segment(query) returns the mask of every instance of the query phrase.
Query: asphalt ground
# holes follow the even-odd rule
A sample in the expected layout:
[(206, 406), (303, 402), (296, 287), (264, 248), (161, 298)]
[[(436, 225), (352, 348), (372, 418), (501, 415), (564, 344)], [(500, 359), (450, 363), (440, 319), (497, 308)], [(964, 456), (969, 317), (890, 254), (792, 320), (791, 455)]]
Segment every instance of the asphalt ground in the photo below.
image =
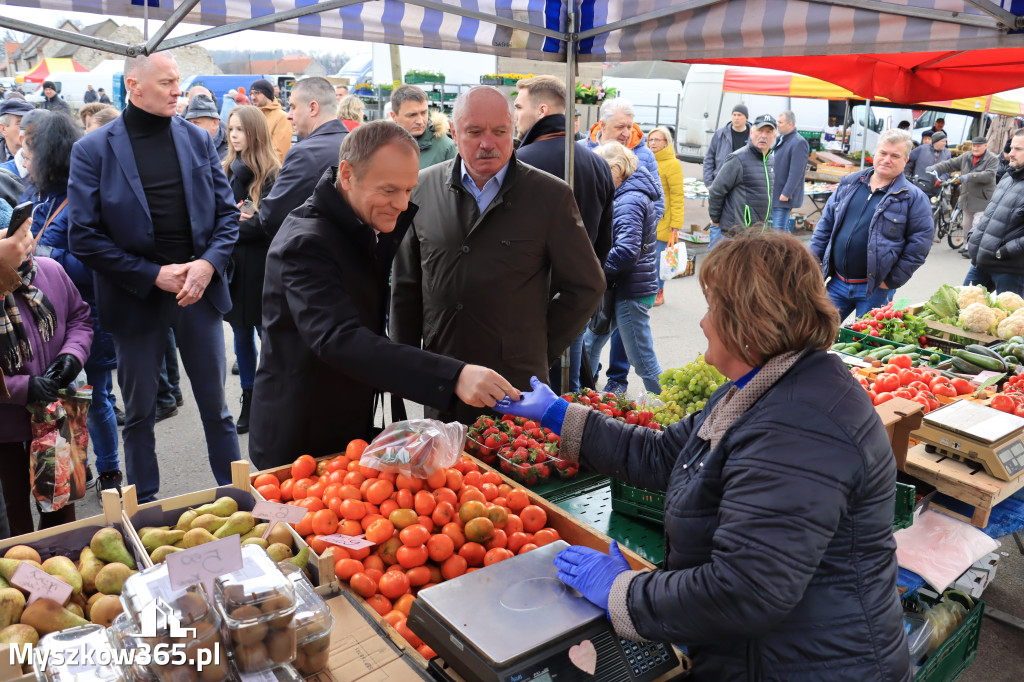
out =
[[(157, 454), (161, 476), (160, 497), (167, 497), (216, 486), (207, 461), (205, 442), (190, 385), (182, 372), (182, 386), (185, 402), (178, 415), (156, 424)], [(706, 341), (697, 323), (707, 310), (696, 276), (673, 279), (666, 284), (664, 305), (653, 310), (652, 325), (657, 355), (663, 369), (681, 366), (691, 361), (706, 348)], [(987, 616), (983, 624), (977, 659), (960, 679), (966, 682), (1019, 682), (1024, 668), (1024, 632)], [(988, 606), (1024, 623), (1024, 557), (1009, 536), (1001, 538), (1000, 561), (996, 578), (983, 595)], [(943, 283), (960, 284), (970, 264), (944, 243), (934, 246), (925, 264), (896, 296), (917, 301), (925, 300)], [(685, 226), (708, 223), (706, 204), (700, 200), (686, 200)], [(237, 377), (229, 375), (227, 383), (228, 405), (237, 417), (241, 392)], [(99, 514), (101, 509), (92, 492), (76, 505), (79, 518)], [(642, 391), (642, 381), (631, 372), (628, 392), (635, 396)], [(228, 359), (233, 358), (231, 329), (225, 324), (225, 341)], [(684, 163), (685, 177), (699, 176), (699, 166)], [(691, 252), (696, 253), (698, 269), (706, 247), (693, 245)], [(248, 435), (239, 436), (243, 456), (248, 452)], [(810, 213), (815, 209), (808, 200), (800, 212)], [(410, 417), (420, 416), (422, 411), (410, 409)], [(796, 234), (803, 239), (810, 239), (809, 231)], [(324, 419), (333, 418), (325, 408)]]

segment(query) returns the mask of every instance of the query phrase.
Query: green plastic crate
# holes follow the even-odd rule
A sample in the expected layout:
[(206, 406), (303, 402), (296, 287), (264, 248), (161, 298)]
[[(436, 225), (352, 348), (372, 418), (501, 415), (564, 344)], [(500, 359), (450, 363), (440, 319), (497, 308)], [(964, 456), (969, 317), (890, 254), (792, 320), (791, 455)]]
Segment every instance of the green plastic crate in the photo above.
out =
[(613, 509), (610, 486), (607, 485), (599, 489), (580, 494), (574, 497), (555, 502), (557, 506), (584, 523), (613, 539), (658, 567), (663, 567), (665, 555), (665, 541), (663, 528), (656, 524), (640, 519), (632, 518)]
[(915, 486), (901, 483), (897, 483), (896, 492), (894, 524), (893, 523), (894, 530), (906, 528), (913, 525), (916, 496), (916, 490)]
[[(845, 327), (841, 327), (835, 343), (850, 343), (859, 342), (865, 347), (877, 347), (890, 346), (897, 348), (908, 345), (882, 338), (870, 336), (860, 332), (856, 332), (851, 329)], [(932, 352), (919, 348), (916, 352), (924, 354), (931, 354), (939, 356), (941, 364), (952, 360), (952, 356), (939, 352)]]
[(654, 522), (660, 524), (664, 523), (664, 511), (665, 493), (661, 491), (654, 491), (629, 485), (618, 480), (612, 479), (611, 484), (611, 501), (613, 510), (622, 514)]
[(984, 600), (977, 600), (976, 604), (957, 628), (924, 663), (915, 674), (913, 682), (953, 682), (972, 664), (976, 657), (979, 643), (985, 604)]

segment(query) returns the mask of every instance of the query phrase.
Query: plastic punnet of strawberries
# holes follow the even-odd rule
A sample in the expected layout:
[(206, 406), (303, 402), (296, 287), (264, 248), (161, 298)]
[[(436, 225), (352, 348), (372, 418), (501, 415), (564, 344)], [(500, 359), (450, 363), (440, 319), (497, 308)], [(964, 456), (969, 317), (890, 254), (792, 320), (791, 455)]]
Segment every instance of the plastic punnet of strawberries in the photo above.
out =
[(568, 401), (585, 405), (596, 411), (602, 412), (611, 417), (628, 424), (635, 424), (655, 430), (662, 430), (661, 426), (654, 418), (653, 411), (638, 407), (635, 401), (630, 400), (623, 396), (618, 396), (612, 393), (602, 393), (589, 389), (584, 389), (577, 393), (566, 393), (561, 396)]
[(467, 452), (489, 465), (497, 465), (502, 472), (514, 479), (527, 485), (532, 485), (545, 481), (554, 476), (565, 479), (577, 476), (579, 468), (577, 464), (560, 459), (558, 453), (560, 438), (550, 430), (542, 427), (535, 421), (509, 415), (497, 419), (485, 415), (478, 418), (469, 431), (467, 438)]

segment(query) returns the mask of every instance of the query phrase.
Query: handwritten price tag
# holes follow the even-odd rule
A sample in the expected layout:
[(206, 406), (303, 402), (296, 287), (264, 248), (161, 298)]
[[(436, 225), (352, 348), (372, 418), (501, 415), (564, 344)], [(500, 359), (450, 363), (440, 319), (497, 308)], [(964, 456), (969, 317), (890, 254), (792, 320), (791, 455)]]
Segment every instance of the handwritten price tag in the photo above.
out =
[(22, 563), (17, 568), (10, 581), (13, 585), (30, 592), (26, 603), (30, 604), (41, 598), (47, 598), (63, 605), (71, 596), (73, 589), (71, 585), (28, 563)]
[(261, 501), (256, 503), (252, 512), (253, 517), (270, 521), (262, 539), (267, 538), (274, 527), (279, 522), (294, 524), (301, 522), (308, 510), (304, 507)]
[(356, 536), (352, 536), (340, 534), (332, 534), (321, 538), (324, 542), (351, 549), (360, 549), (374, 545), (375, 543), (366, 539), (363, 535)]
[(228, 537), (168, 555), (166, 559), (171, 587), (178, 589), (184, 589), (193, 584), (202, 583), (212, 598), (212, 586), (216, 577), (240, 570), (243, 566), (239, 535), (233, 535)]

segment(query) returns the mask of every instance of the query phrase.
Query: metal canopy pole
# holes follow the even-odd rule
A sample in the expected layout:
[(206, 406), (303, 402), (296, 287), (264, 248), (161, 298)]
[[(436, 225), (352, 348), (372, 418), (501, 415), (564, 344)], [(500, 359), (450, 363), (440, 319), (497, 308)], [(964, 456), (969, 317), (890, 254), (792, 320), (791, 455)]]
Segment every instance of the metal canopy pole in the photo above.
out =
[[(575, 4), (575, 0), (570, 0), (568, 7), (568, 34), (566, 42), (566, 71), (565, 86), (566, 90), (565, 113), (565, 145), (564, 178), (572, 192), (574, 187), (574, 170), (575, 140), (574, 133), (569, 131), (573, 126), (569, 122), (575, 109), (576, 56), (577, 48), (577, 18)], [(570, 347), (564, 350), (561, 357), (561, 393), (569, 392), (570, 384)]]
[(0, 15), (0, 26), (16, 31), (44, 37), (71, 44), (107, 52), (111, 52), (124, 55), (128, 55), (129, 46), (95, 37), (51, 27), (40, 26), (32, 23)]
[[(167, 35), (180, 23), (199, 2), (199, 0), (183, 0), (171, 15), (160, 27), (151, 39), (150, 38), (145, 46), (146, 55), (154, 52)], [(147, 23), (147, 34), (148, 32), (148, 1), (146, 5)]]
[(860, 170), (865, 169), (865, 164), (867, 144), (867, 133), (870, 128), (871, 106), (871, 100), (867, 98), (864, 119), (864, 123), (862, 126), (862, 152), (860, 162)]

